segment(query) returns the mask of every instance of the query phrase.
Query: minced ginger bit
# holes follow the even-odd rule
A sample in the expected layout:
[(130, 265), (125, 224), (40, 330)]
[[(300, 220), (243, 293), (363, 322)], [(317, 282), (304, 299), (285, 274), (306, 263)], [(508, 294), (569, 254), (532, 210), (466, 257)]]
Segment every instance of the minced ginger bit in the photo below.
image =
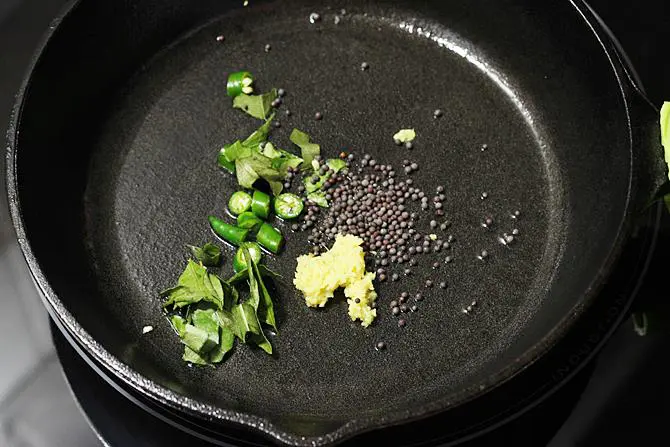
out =
[(364, 251), (360, 245), (364, 242), (361, 238), (350, 235), (337, 235), (333, 247), (328, 251), (318, 256), (310, 254), (299, 257), (294, 281), (294, 285), (303, 293), (306, 303), (310, 307), (324, 307), (329, 299), (333, 297), (336, 289), (343, 288), (349, 307), (348, 313), (352, 321), (361, 320), (363, 327), (369, 326), (376, 317), (376, 310), (371, 307), (377, 297), (373, 283), (375, 273), (365, 273)]

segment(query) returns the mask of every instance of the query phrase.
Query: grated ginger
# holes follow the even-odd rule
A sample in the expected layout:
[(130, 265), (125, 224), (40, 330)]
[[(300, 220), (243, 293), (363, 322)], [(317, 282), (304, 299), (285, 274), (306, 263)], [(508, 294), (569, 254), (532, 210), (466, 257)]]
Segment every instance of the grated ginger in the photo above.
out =
[(348, 313), (352, 321), (360, 320), (363, 327), (368, 327), (376, 317), (376, 310), (371, 307), (377, 297), (372, 281), (376, 278), (374, 273), (366, 273), (361, 238), (350, 235), (337, 235), (333, 247), (328, 251), (318, 256), (310, 254), (299, 257), (294, 281), (294, 285), (303, 293), (306, 303), (310, 307), (324, 307), (337, 289), (343, 288), (349, 306)]

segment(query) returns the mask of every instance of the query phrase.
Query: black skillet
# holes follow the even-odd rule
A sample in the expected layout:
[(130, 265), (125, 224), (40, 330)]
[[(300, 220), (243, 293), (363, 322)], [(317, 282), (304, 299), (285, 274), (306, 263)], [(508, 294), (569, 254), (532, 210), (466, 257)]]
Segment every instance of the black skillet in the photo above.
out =
[[(21, 247), (48, 306), (93, 358), (146, 397), (188, 415), (210, 420), (244, 424), (287, 444), (326, 444), (373, 428), (418, 418), (471, 401), (513, 377), (541, 357), (566, 335), (597, 296), (630, 234), (634, 220), (665, 176), (654, 111), (637, 91), (615, 47), (583, 3), (512, 1), (431, 2), (349, 1), (329, 7), (301, 1), (239, 3), (216, 1), (80, 1), (73, 4), (52, 28), (21, 91), (9, 135), (8, 166), (9, 200)], [(271, 339), (277, 352), (272, 358), (243, 345), (217, 370), (187, 367), (180, 359), (180, 345), (161, 315), (156, 292), (173, 283), (184, 263), (183, 244), (212, 240), (204, 216), (221, 212), (227, 196), (236, 189), (234, 180), (218, 170), (213, 160), (220, 145), (249, 133), (258, 123), (231, 108), (223, 87), (227, 72), (244, 68), (256, 73), (262, 87), (281, 86), (289, 91), (286, 104), (294, 113), (272, 137), (287, 147), (287, 133), (295, 126), (309, 132), (331, 157), (344, 148), (398, 166), (405, 157), (421, 165), (413, 180), (427, 191), (443, 183), (454, 237), (454, 263), (433, 273), (426, 257), (410, 279), (379, 286), (382, 310), (376, 325), (366, 330), (347, 320), (342, 301), (319, 311), (307, 309), (291, 284), (296, 256), (306, 251), (306, 235), (286, 232), (289, 243), (283, 255), (267, 262), (284, 275), (277, 283), (280, 335)], [(402, 291), (418, 292), (428, 277), (451, 283), (447, 291), (432, 291), (401, 332), (385, 305)], [(412, 153), (393, 146), (391, 135), (401, 127), (415, 127), (419, 135)], [(520, 228), (518, 242), (508, 249), (497, 242), (498, 234)], [(484, 231), (479, 224), (488, 215), (496, 216), (496, 231)], [(373, 350), (379, 339), (390, 345), (384, 353)], [(491, 254), (485, 263), (475, 257), (484, 248)], [(436, 107), (446, 112), (439, 121), (431, 116)], [(142, 337), (142, 327), (150, 323), (156, 330)], [(310, 24), (311, 12), (319, 12), (323, 20)], [(317, 110), (325, 115), (320, 123), (310, 119)], [(461, 312), (475, 299), (475, 312)], [(363, 60), (372, 68), (359, 70)]]

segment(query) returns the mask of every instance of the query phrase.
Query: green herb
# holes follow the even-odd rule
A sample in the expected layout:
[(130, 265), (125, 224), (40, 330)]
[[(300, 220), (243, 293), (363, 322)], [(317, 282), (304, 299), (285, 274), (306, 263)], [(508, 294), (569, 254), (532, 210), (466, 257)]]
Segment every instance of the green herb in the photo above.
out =
[(185, 361), (193, 364), (206, 366), (208, 363), (207, 359), (191, 349), (187, 346), (185, 346), (185, 351), (182, 358)]
[(274, 146), (271, 142), (267, 142), (264, 146), (262, 150), (262, 154), (267, 157), (271, 159), (274, 159), (282, 157), (282, 153), (274, 147)]
[(260, 289), (260, 304), (258, 311), (258, 315), (260, 320), (269, 325), (277, 332), (278, 332), (275, 319), (273, 302), (269, 293), (264, 283), (261, 272), (257, 263), (251, 256), (247, 256), (247, 270), (249, 270), (250, 260), (252, 266), (253, 274), (250, 276), (256, 276), (256, 281)]
[(194, 246), (190, 245), (187, 246), (190, 250), (194, 258), (205, 266), (211, 267), (215, 267), (219, 265), (221, 260), (221, 251), (219, 247), (215, 245), (208, 242), (201, 247)]
[[(303, 182), (305, 189), (308, 194), (321, 190), (326, 181), (329, 177), (328, 173), (321, 175), (315, 174), (303, 176)], [(312, 182), (312, 178), (314, 175), (318, 175), (319, 179), (316, 183)]]
[(252, 147), (242, 144), (239, 140), (232, 144), (225, 147), (225, 158), (230, 162), (234, 162), (238, 159), (246, 158), (250, 156), (252, 152)]
[(346, 167), (346, 162), (341, 159), (337, 158), (335, 159), (328, 159), (326, 163), (327, 163), (327, 166), (331, 169), (336, 173), (337, 173)]
[(310, 193), (307, 195), (307, 199), (310, 200), (319, 206), (323, 208), (328, 208), (329, 206), (328, 202), (325, 196), (325, 192), (321, 191), (317, 191)]
[[(240, 271), (223, 283), (225, 284), (234, 285), (248, 279), (248, 271), (249, 270), (245, 269)], [(277, 278), (281, 276), (279, 274), (271, 270), (264, 265), (258, 265), (259, 272), (263, 277), (272, 278)]]
[(246, 302), (233, 306), (231, 314), (232, 318), (235, 322), (235, 327), (234, 334), (244, 343), (252, 343), (257, 345), (270, 355), (272, 352), (272, 347), (263, 332), (255, 309)]
[(253, 188), (253, 184), (261, 177), (255, 171), (256, 164), (261, 162), (257, 161), (250, 160), (251, 156), (237, 160), (235, 163), (237, 180), (240, 186), (246, 188)]
[[(330, 174), (326, 173), (322, 175), (318, 174), (315, 171), (315, 174), (303, 177), (303, 181), (306, 191), (309, 194), (321, 190), (323, 186), (330, 176)], [(332, 169), (336, 174), (347, 165), (343, 160), (337, 159), (329, 159), (326, 163), (328, 167)], [(313, 183), (312, 180), (313, 175), (318, 175), (319, 179), (316, 183)]]
[[(258, 263), (245, 245), (242, 251), (245, 268), (228, 282), (223, 281), (211, 274), (201, 265), (189, 260), (185, 270), (180, 277), (177, 286), (160, 294), (169, 297), (163, 306), (174, 313), (168, 318), (184, 346), (183, 360), (198, 365), (211, 365), (221, 362), (232, 349), (236, 337), (246, 344), (255, 344), (269, 354), (272, 354), (272, 346), (263, 331), (262, 322), (277, 330), (272, 299), (262, 278), (277, 275)], [(249, 296), (246, 301), (240, 302), (240, 296), (235, 285), (245, 280), (249, 283)]]
[(182, 337), (182, 343), (184, 344), (194, 351), (200, 353), (208, 353), (218, 342), (218, 332), (216, 341), (209, 339), (209, 333), (205, 330), (189, 324), (186, 324), (183, 336)]
[(210, 302), (220, 309), (223, 305), (224, 296), (221, 282), (217, 276), (208, 272), (204, 266), (193, 261), (189, 260), (186, 268), (179, 278), (177, 286), (160, 293), (161, 297), (167, 297), (164, 307), (180, 308), (203, 301)]
[(221, 362), (226, 354), (233, 349), (235, 339), (234, 334), (231, 328), (225, 326), (221, 326), (220, 331), (220, 342), (210, 353), (210, 359), (209, 359), (211, 363), (217, 363)]
[(262, 143), (266, 141), (271, 129), (271, 123), (275, 116), (273, 113), (263, 125), (262, 125), (242, 142), (238, 140), (231, 144), (225, 145), (219, 152), (218, 159), (218, 163), (220, 167), (224, 168), (230, 172), (235, 174), (235, 160), (250, 156), (253, 150), (257, 150)]
[(414, 140), (416, 136), (415, 130), (413, 129), (402, 129), (396, 133), (393, 137), (394, 141), (402, 143), (410, 142)]
[(270, 112), (272, 107), (271, 104), (277, 97), (277, 90), (273, 88), (270, 92), (259, 95), (249, 95), (242, 93), (235, 97), (233, 101), (233, 107), (244, 111), (251, 116), (260, 119), (265, 120)]
[(248, 137), (244, 141), (241, 145), (251, 148), (259, 148), (260, 144), (266, 141), (270, 132), (271, 128), (271, 124), (275, 116), (274, 112), (266, 121), (263, 125), (262, 125)]
[(229, 160), (227, 156), (227, 152), (232, 145), (224, 145), (223, 149), (220, 149), (217, 160), (218, 165), (222, 168), (226, 169), (231, 173), (235, 173), (235, 167), (234, 163)]
[(241, 159), (237, 159), (235, 163), (236, 167), (237, 179), (240, 186), (247, 188), (252, 188), (254, 183), (260, 179), (265, 180), (269, 185), (272, 191), (275, 196), (280, 194), (283, 188), (283, 181), (285, 177), (285, 172), (283, 173), (272, 167), (272, 159), (269, 158), (257, 152), (252, 152), (250, 156)]
[(219, 324), (217, 313), (214, 309), (197, 309), (189, 315), (190, 322), (179, 315), (173, 315), (170, 320), (185, 347), (183, 360), (196, 364), (205, 365), (221, 362), (228, 351), (232, 350), (231, 336), (232, 332), (230, 328)]
[(215, 310), (211, 308), (207, 309), (197, 309), (190, 314), (193, 326), (201, 331), (205, 332), (207, 339), (205, 343), (205, 349), (193, 349), (199, 352), (208, 352), (219, 344), (219, 327), (218, 323), (214, 318), (214, 314)]
[(313, 160), (315, 156), (320, 155), (320, 147), (318, 144), (310, 142), (310, 138), (309, 135), (297, 129), (293, 129), (293, 130), (290, 136), (290, 141), (297, 145), (301, 150), (301, 155), (304, 162), (305, 166), (311, 166)]
[(296, 169), (303, 163), (303, 159), (292, 154), (286, 151), (279, 149), (277, 150), (283, 155), (279, 158), (272, 159), (272, 168), (278, 170), (285, 178), (289, 167), (295, 169)]

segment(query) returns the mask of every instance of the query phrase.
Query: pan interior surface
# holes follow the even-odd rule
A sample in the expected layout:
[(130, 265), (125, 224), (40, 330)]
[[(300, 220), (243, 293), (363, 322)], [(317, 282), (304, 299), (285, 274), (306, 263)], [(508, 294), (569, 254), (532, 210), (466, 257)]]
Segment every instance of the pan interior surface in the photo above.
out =
[[(546, 292), (543, 288), (558, 254), (550, 221), (551, 190), (547, 164), (534, 133), (511, 99), (489, 77), (463, 57), (378, 18), (348, 15), (340, 22), (313, 26), (303, 14), (274, 17), (251, 14), (234, 20), (238, 30), (223, 21), (204, 28), (159, 55), (132, 80), (105, 125), (94, 152), (86, 195), (87, 240), (104, 307), (153, 367), (164, 370), (191, 393), (256, 413), (335, 415), (386, 410), (464, 385), (468, 373), (484, 367), (520, 330)], [(233, 109), (224, 87), (227, 73), (241, 68), (255, 73), (261, 88), (282, 87), (288, 92), (277, 119), (282, 125), (270, 137), (282, 147), (292, 148), (287, 135), (297, 126), (322, 145), (324, 156), (335, 157), (342, 149), (394, 165), (403, 180), (402, 159), (419, 163), (419, 171), (410, 177), (431, 196), (438, 184), (446, 187), (447, 218), (454, 223), (448, 231), (429, 229), (430, 213), (421, 216), (416, 227), (422, 234), (438, 233), (441, 240), (454, 235), (453, 250), (421, 256), (410, 277), (379, 285), (379, 320), (367, 330), (348, 320), (343, 298), (319, 310), (308, 309), (292, 282), (297, 256), (308, 252), (307, 233), (292, 233), (287, 224), (279, 224), (288, 241), (285, 253), (266, 262), (283, 276), (276, 282), (281, 325), (273, 358), (243, 345), (218, 369), (187, 367), (180, 358), (181, 347), (162, 315), (157, 292), (172, 286), (185, 263), (185, 243), (200, 245), (213, 239), (205, 216), (224, 214), (228, 196), (238, 189), (235, 177), (221, 171), (214, 161), (219, 147), (251, 133), (260, 122)], [(404, 291), (426, 295), (419, 312), (408, 316), (409, 325), (401, 331), (387, 304)], [(398, 129), (414, 127), (418, 134), (413, 151), (395, 146), (392, 136)], [(496, 238), (519, 227), (519, 243), (506, 248)], [(425, 280), (448, 281), (448, 290), (424, 288)], [(235, 250), (225, 247), (224, 277), (232, 274), (229, 263)], [(489, 215), (496, 219), (495, 231), (487, 231), (480, 224)], [(385, 341), (389, 347), (386, 352), (375, 352), (375, 343)], [(140, 337), (142, 326), (150, 324), (157, 330)], [(474, 301), (478, 302), (471, 316), (461, 311)], [(223, 45), (213, 38), (220, 29), (226, 33)], [(481, 249), (490, 252), (488, 261), (476, 259)], [(432, 117), (437, 107), (446, 112), (438, 121)], [(404, 264), (388, 269), (403, 276)], [(317, 111), (325, 116), (320, 122), (312, 118)], [(410, 204), (412, 211), (421, 212), (418, 202)], [(443, 261), (448, 254), (455, 259), (451, 265)], [(371, 68), (362, 72), (360, 63), (367, 62)], [(404, 383), (391, 393), (388, 385)], [(516, 220), (512, 216), (516, 209), (524, 213)]]
[[(353, 418), (390, 414), (450, 396), (474, 385), (508, 365), (549, 331), (590, 285), (617, 229), (603, 229), (589, 240), (586, 252), (582, 237), (566, 238), (569, 230), (588, 230), (594, 223), (573, 217), (589, 209), (615, 221), (621, 217), (627, 184), (613, 180), (627, 177), (625, 154), (610, 155), (611, 167), (599, 157), (609, 150), (586, 131), (590, 123), (569, 124), (561, 135), (546, 131), (573, 110), (577, 119), (597, 111), (614, 118), (618, 104), (614, 94), (575, 110), (566, 96), (549, 105), (533, 92), (543, 81), (549, 89), (581, 76), (569, 68), (550, 81), (545, 73), (562, 61), (537, 61), (537, 73), (507, 78), (495, 44), (480, 52), (479, 43), (460, 37), (474, 19), (463, 13), (454, 16), (453, 27), (392, 4), (354, 4), (345, 10), (321, 11), (321, 21), (309, 22), (313, 6), (266, 3), (228, 13), (167, 46), (113, 93), (80, 133), (62, 138), (78, 149), (52, 165), (73, 169), (71, 178), (53, 182), (70, 222), (57, 239), (38, 234), (38, 186), (31, 186), (28, 155), (19, 155), (18, 174), (27, 233), (40, 265), (65, 307), (104, 348), (146, 377), (178, 393), (218, 407), (262, 416), (301, 435), (318, 435)], [(447, 231), (429, 229), (433, 216), (421, 213), (418, 202), (409, 206), (419, 214), (417, 231), (444, 239), (453, 234), (452, 249), (418, 257), (410, 276), (403, 277), (404, 265), (391, 268), (402, 280), (378, 285), (378, 320), (368, 329), (348, 320), (344, 299), (336, 299), (321, 310), (308, 309), (292, 283), (297, 256), (308, 252), (307, 233), (292, 233), (286, 223), (276, 222), (288, 241), (281, 256), (266, 258), (268, 266), (282, 275), (275, 283), (280, 334), (270, 337), (276, 353), (272, 356), (239, 344), (229, 358), (215, 369), (190, 367), (181, 360), (182, 346), (162, 314), (158, 292), (174, 284), (186, 261), (185, 245), (215, 241), (205, 218), (211, 214), (224, 216), (228, 196), (238, 189), (235, 178), (216, 167), (218, 148), (252, 133), (261, 123), (233, 108), (225, 90), (227, 73), (243, 69), (256, 74), (258, 92), (281, 86), (288, 92), (270, 139), (280, 147), (294, 150), (287, 136), (294, 127), (309, 133), (329, 158), (343, 150), (393, 165), (403, 180), (402, 161), (417, 162), (420, 169), (409, 177), (431, 197), (439, 184), (445, 187)], [(426, 297), (401, 330), (387, 305), (404, 291)], [(574, 200), (582, 183), (610, 187), (609, 203), (601, 197)], [(418, 135), (412, 151), (394, 145), (392, 135), (402, 128), (415, 128)], [(611, 78), (597, 86), (577, 82), (573, 94), (611, 88)], [(223, 277), (228, 276), (234, 249), (224, 246)], [(515, 243), (505, 247), (498, 237), (519, 229)], [(73, 262), (60, 264), (57, 253), (69, 247)], [(45, 181), (58, 179), (48, 168), (35, 165)], [(447, 289), (426, 289), (425, 280), (449, 283)], [(625, 134), (607, 127), (614, 142), (625, 141)], [(594, 275), (575, 273), (590, 261)], [(580, 140), (590, 151), (571, 155)], [(596, 165), (600, 175), (587, 181), (586, 173)], [(58, 211), (58, 204), (44, 203), (42, 211)], [(495, 221), (489, 230), (480, 225), (489, 216)], [(374, 350), (378, 341), (386, 342), (387, 350)], [(142, 327), (149, 325), (155, 330), (142, 336)], [(433, 117), (434, 109), (444, 110), (440, 120)], [(572, 265), (559, 262), (568, 254)], [(507, 60), (510, 66), (525, 60)]]

